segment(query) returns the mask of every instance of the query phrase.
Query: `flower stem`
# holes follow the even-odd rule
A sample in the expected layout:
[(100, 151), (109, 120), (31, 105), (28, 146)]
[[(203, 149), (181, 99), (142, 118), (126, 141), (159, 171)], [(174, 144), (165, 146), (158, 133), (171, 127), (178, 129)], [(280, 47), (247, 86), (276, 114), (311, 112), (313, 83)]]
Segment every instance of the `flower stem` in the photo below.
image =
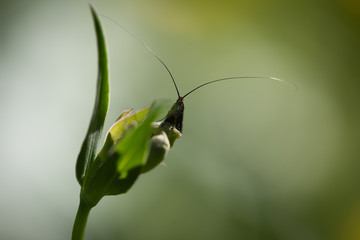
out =
[(80, 199), (80, 202), (75, 220), (73, 228), (72, 236), (72, 240), (83, 240), (88, 217), (91, 209), (92, 208), (85, 203), (85, 202)]

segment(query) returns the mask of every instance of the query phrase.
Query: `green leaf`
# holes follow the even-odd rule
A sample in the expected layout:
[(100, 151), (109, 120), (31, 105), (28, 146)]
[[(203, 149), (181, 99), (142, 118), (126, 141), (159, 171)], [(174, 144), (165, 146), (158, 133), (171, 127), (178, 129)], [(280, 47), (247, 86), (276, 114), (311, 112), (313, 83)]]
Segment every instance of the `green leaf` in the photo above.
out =
[(141, 123), (146, 116), (150, 109), (150, 107), (148, 107), (131, 114), (131, 110), (127, 110), (122, 113), (118, 119), (111, 127), (108, 132), (106, 136), (104, 145), (98, 155), (99, 156), (103, 158), (107, 155), (110, 148), (114, 146), (114, 144), (120, 140), (130, 129), (134, 124), (138, 124)]
[(76, 175), (78, 182), (82, 185), (84, 178), (86, 172), (90, 164), (94, 161), (97, 147), (98, 143), (107, 113), (109, 104), (109, 92), (108, 69), (105, 41), (103, 33), (99, 19), (95, 11), (92, 6), (90, 6), (94, 22), (97, 40), (98, 56), (98, 75), (97, 82), (95, 103), (89, 127), (86, 136), (84, 140), (77, 160), (76, 167)]
[(146, 163), (147, 158), (149, 153), (149, 144), (153, 130), (152, 123), (157, 117), (163, 106), (157, 105), (152, 107), (146, 118), (144, 120), (140, 125), (126, 135), (124, 137), (116, 146), (115, 152), (120, 156), (117, 167), (117, 170), (120, 175), (120, 179), (125, 179), (130, 171), (139, 167), (143, 167)]
[(103, 147), (90, 167), (86, 174), (87, 175), (82, 186), (81, 199), (89, 206), (95, 206), (101, 199), (104, 195), (115, 195), (124, 193), (128, 191), (141, 173), (141, 171), (146, 162), (149, 150), (153, 129), (152, 122), (158, 117), (160, 109), (164, 106), (155, 105), (151, 109), (147, 108), (130, 115), (129, 111), (125, 111), (122, 116), (110, 129)]

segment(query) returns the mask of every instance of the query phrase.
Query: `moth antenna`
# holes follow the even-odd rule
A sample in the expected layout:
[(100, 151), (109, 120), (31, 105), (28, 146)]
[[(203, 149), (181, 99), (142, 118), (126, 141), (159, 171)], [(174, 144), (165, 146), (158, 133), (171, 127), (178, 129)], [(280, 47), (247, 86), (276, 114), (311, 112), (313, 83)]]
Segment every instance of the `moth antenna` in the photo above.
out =
[(107, 16), (103, 15), (99, 15), (111, 21), (117, 25), (121, 28), (136, 40), (146, 49), (163, 65), (169, 74), (175, 87), (178, 97), (181, 98), (180, 95), (179, 91), (173, 76), (170, 70), (164, 62), (157, 56), (153, 50), (149, 47), (140, 39), (135, 35), (129, 31), (115, 20)]
[(182, 98), (182, 99), (189, 95), (190, 94), (200, 88), (206, 85), (221, 81), (237, 79), (249, 79), (253, 78), (260, 79), (268, 79), (282, 82), (283, 83), (287, 84), (291, 86), (296, 90), (297, 90), (297, 86), (287, 81), (277, 78), (273, 77), (255, 76), (236, 76), (234, 77), (230, 77), (222, 78), (210, 81), (202, 84), (198, 86), (184, 95)]

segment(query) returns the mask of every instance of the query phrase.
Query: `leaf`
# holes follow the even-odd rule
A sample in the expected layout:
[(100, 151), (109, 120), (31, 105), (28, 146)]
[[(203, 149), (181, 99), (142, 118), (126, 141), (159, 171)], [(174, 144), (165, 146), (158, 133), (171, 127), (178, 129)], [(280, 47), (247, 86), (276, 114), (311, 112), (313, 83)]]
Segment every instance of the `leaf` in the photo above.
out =
[(141, 170), (146, 163), (150, 145), (150, 141), (153, 129), (152, 123), (158, 116), (159, 110), (164, 107), (157, 105), (152, 107), (150, 111), (146, 108), (135, 113), (131, 114), (127, 111), (122, 114), (123, 118), (119, 119), (110, 129), (103, 147), (90, 167), (86, 174), (87, 174), (82, 186), (81, 199), (86, 202), (88, 206), (95, 206), (104, 195), (115, 195), (127, 192), (132, 186), (141, 173)]
[(164, 106), (158, 105), (152, 107), (146, 118), (144, 120), (140, 125), (126, 135), (124, 137), (116, 146), (115, 152), (120, 156), (117, 167), (117, 170), (120, 175), (120, 179), (126, 178), (131, 170), (139, 167), (143, 167), (146, 163), (147, 157), (149, 153), (149, 142), (153, 131), (152, 122), (154, 122), (163, 107)]
[(105, 158), (108, 153), (109, 149), (112, 147), (128, 132), (131, 125), (137, 124), (141, 123), (146, 116), (150, 109), (150, 107), (148, 107), (131, 114), (131, 110), (127, 110), (122, 113), (118, 119), (110, 128), (106, 136), (104, 145), (98, 155), (99, 156), (103, 158)]
[(94, 161), (97, 147), (98, 143), (105, 120), (107, 113), (109, 105), (109, 90), (108, 71), (107, 56), (104, 36), (103, 33), (100, 22), (94, 8), (90, 6), (94, 22), (97, 40), (98, 56), (98, 74), (96, 92), (95, 103), (89, 127), (81, 148), (77, 161), (76, 166), (76, 175), (78, 182), (82, 185), (84, 178), (86, 172), (90, 164)]

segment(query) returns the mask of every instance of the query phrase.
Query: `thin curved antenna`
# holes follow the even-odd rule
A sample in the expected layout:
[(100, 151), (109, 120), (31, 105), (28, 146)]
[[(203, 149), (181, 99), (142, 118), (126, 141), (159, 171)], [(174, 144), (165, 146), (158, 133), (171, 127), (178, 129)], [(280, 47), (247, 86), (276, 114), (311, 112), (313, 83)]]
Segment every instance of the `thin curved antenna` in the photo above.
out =
[(198, 86), (189, 92), (185, 94), (182, 98), (182, 99), (186, 97), (188, 95), (200, 88), (206, 85), (221, 81), (227, 80), (240, 79), (249, 79), (254, 78), (261, 79), (268, 79), (282, 82), (283, 83), (290, 84), (288, 85), (292, 86), (296, 91), (297, 89), (296, 85), (293, 84), (287, 81), (279, 79), (279, 78), (272, 77), (254, 76), (237, 76), (233, 77), (229, 77), (213, 80), (202, 84)]
[(172, 80), (176, 90), (178, 96), (180, 99), (180, 94), (177, 86), (173, 76), (166, 64), (155, 54), (153, 50), (148, 47), (144, 42), (135, 35), (129, 31), (124, 27), (113, 19), (107, 16), (103, 15), (100, 14), (100, 16), (105, 18), (111, 21), (117, 25), (134, 38), (144, 47), (162, 64), (165, 68), (169, 74)]

